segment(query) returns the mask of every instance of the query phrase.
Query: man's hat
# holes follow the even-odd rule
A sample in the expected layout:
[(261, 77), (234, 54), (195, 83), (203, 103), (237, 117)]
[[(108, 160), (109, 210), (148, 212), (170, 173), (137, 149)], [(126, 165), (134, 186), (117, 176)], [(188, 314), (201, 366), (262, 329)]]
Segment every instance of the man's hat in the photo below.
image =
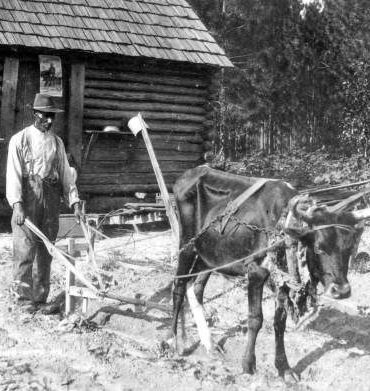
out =
[(59, 109), (55, 103), (52, 97), (48, 95), (37, 93), (39, 94), (36, 94), (34, 102), (33, 109), (37, 111), (49, 113), (60, 113), (64, 111), (64, 110)]

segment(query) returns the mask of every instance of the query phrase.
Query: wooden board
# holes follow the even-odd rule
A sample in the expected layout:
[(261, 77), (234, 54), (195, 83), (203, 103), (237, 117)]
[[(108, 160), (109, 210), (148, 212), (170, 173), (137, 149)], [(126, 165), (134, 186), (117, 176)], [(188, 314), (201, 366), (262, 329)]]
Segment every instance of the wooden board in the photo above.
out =
[(18, 71), (19, 69), (19, 59), (15, 57), (6, 57), (4, 63), (3, 78), (2, 91), (2, 95), (0, 125), (0, 137), (5, 137), (8, 141), (13, 134), (15, 130), (15, 118), (17, 98)]
[(5, 192), (5, 178), (6, 168), (7, 148), (9, 140), (15, 132), (16, 114), (17, 94), (19, 59), (14, 57), (6, 57), (4, 61), (3, 70), (3, 76), (0, 115), (0, 137), (5, 140), (0, 142), (0, 190), (3, 195)]
[[(172, 112), (160, 112), (144, 111), (141, 113), (148, 122), (151, 120), (176, 121), (203, 123), (205, 120), (204, 116), (192, 114), (188, 114)], [(96, 108), (85, 108), (84, 113), (85, 117), (91, 119), (95, 118), (100, 119), (114, 119), (131, 118), (137, 115), (138, 111), (121, 110), (111, 110)]]
[(123, 102), (119, 100), (96, 98), (86, 98), (84, 101), (85, 108), (95, 108), (104, 109), (132, 111), (136, 113), (145, 111), (156, 112), (178, 113), (182, 113), (200, 115), (205, 115), (206, 113), (205, 109), (201, 106), (194, 106), (174, 104), (169, 104), (154, 102)]
[[(121, 173), (105, 174), (99, 175), (95, 173), (89, 174), (83, 172), (79, 178), (78, 184), (83, 185), (88, 185), (92, 184), (96, 185), (115, 184), (132, 184), (130, 185), (139, 184), (155, 184), (157, 181), (154, 173)], [(173, 183), (183, 172), (172, 172), (170, 173), (164, 173), (164, 178), (167, 183)]]
[[(82, 167), (82, 172), (85, 174), (101, 174), (105, 173), (108, 174), (112, 173), (129, 172), (134, 174), (137, 173), (152, 173), (153, 169), (148, 158), (148, 161), (138, 161), (132, 160), (123, 162), (121, 161), (89, 161), (84, 165)], [(175, 161), (170, 160), (166, 161), (161, 161), (160, 166), (163, 172), (175, 171), (176, 172), (183, 172), (188, 169), (192, 168), (196, 165), (191, 161)]]
[[(151, 121), (146, 121), (149, 126), (151, 131), (158, 132), (163, 132), (165, 131), (177, 133), (177, 132), (182, 133), (188, 132), (189, 133), (196, 134), (202, 132), (205, 128), (204, 124), (195, 123), (177, 122), (171, 121), (149, 120)], [(100, 119), (86, 118), (85, 116), (83, 123), (84, 129), (90, 129), (103, 130), (105, 126), (117, 126), (120, 128), (125, 128), (127, 124), (129, 118), (115, 119)]]
[[(0, 126), (0, 194), (4, 194), (5, 192), (5, 172), (7, 153), (7, 144), (5, 139), (5, 135), (2, 134), (2, 129)], [(1, 108), (1, 94), (3, 78), (4, 58), (0, 56), (0, 110)], [(0, 202), (0, 215), (2, 215), (5, 213), (1, 213), (2, 209), (2, 206)], [(1, 124), (1, 119), (0, 122)]]
[[(99, 134), (91, 148), (92, 149), (96, 148), (108, 151), (123, 150), (131, 151), (134, 150), (146, 150), (144, 143), (140, 135), (136, 137), (132, 135), (121, 135)], [(156, 150), (165, 152), (166, 151), (191, 152), (202, 152), (202, 143), (195, 143), (189, 142), (185, 139), (175, 137), (172, 139), (168, 136), (157, 136), (153, 135), (152, 139), (152, 143), (155, 149)], [(189, 136), (189, 140), (194, 140), (197, 138)]]
[(33, 115), (33, 104), (35, 96), (40, 90), (40, 68), (37, 55), (32, 58), (28, 58), (25, 62), (22, 58), (20, 61), (18, 74), (17, 97), (16, 110), (15, 127), (14, 131), (20, 131), (34, 122)]
[(68, 150), (72, 155), (77, 165), (81, 166), (82, 133), (83, 125), (83, 108), (85, 72), (85, 65), (82, 63), (72, 63), (71, 65), (69, 106), (68, 115)]
[[(80, 191), (85, 192), (92, 194), (103, 195), (109, 195), (111, 196), (137, 192), (152, 193), (160, 191), (158, 185), (155, 180), (155, 182), (144, 184), (119, 183), (117, 184), (106, 184), (98, 185), (91, 183), (80, 185), (79, 188)], [(169, 192), (172, 188), (172, 183), (167, 184)]]
[[(109, 150), (98, 148), (92, 148), (91, 152), (90, 152), (88, 157), (88, 161), (119, 161), (124, 162), (128, 160), (131, 161), (148, 161), (149, 159), (148, 155), (145, 151), (141, 150), (136, 150), (130, 151), (126, 150), (114, 149)], [(197, 152), (186, 152), (172, 151), (170, 150), (165, 153), (161, 153), (158, 157), (159, 161), (198, 161), (201, 157), (201, 153)]]
[(86, 81), (86, 87), (97, 89), (119, 90), (134, 91), (160, 92), (165, 93), (173, 93), (179, 95), (185, 95), (204, 96), (208, 94), (208, 92), (205, 88), (193, 87), (173, 86), (164, 84), (156, 83), (143, 83), (141, 79), (134, 79), (130, 81), (104, 80), (88, 79)]
[(187, 76), (186, 74), (182, 77), (180, 73), (177, 75), (168, 75), (158, 69), (158, 73), (154, 74), (149, 70), (144, 73), (114, 69), (107, 71), (106, 68), (100, 69), (94, 69), (88, 68), (86, 72), (87, 79), (93, 79), (121, 81), (138, 81), (150, 84), (159, 84), (180, 86), (203, 87), (207, 87), (207, 83), (204, 77)]
[(160, 60), (152, 59), (149, 61), (143, 58), (135, 57), (128, 57), (123, 60), (118, 57), (107, 56), (102, 57), (102, 58), (94, 56), (89, 63), (91, 70), (99, 70), (104, 69), (114, 71), (118, 69), (125, 71), (146, 74), (144, 73), (159, 74), (169, 76), (184, 76), (196, 78), (203, 77), (201, 78), (207, 79), (211, 71), (210, 67), (199, 64), (193, 64), (181, 62), (177, 63)]
[(162, 92), (140, 91), (132, 91), (103, 89), (91, 88), (90, 87), (85, 89), (85, 97), (88, 98), (115, 99), (113, 100), (129, 101), (160, 102), (170, 104), (202, 105), (206, 104), (206, 99), (203, 97), (190, 95), (176, 95)]

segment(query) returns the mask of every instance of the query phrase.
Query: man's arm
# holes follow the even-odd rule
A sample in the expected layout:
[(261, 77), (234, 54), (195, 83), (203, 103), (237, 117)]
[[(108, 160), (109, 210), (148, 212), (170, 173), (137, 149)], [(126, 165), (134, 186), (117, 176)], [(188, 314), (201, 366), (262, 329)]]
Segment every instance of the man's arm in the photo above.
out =
[(22, 168), (20, 152), (17, 146), (16, 140), (13, 136), (9, 142), (7, 162), (6, 177), (6, 197), (11, 207), (16, 203), (23, 202), (22, 193)]
[(23, 207), (22, 188), (22, 174), (21, 153), (17, 147), (16, 139), (13, 136), (9, 142), (8, 153), (6, 175), (6, 196), (9, 203), (13, 210), (13, 214), (14, 220), (16, 224), (20, 225), (24, 224), (25, 218), (25, 212)]

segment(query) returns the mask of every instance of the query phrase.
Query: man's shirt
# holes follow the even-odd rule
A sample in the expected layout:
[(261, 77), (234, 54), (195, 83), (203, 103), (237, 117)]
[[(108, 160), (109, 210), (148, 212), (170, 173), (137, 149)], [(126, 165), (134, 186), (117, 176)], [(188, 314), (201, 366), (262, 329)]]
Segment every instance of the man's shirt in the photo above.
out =
[(9, 143), (8, 154), (6, 180), (6, 196), (9, 203), (13, 208), (14, 203), (23, 201), (22, 196), (22, 184), (23, 178), (32, 175), (39, 175), (41, 179), (59, 180), (63, 188), (64, 197), (69, 200), (70, 206), (79, 201), (78, 193), (76, 185), (76, 179), (75, 170), (70, 167), (67, 158), (63, 141), (57, 136), (51, 132), (42, 132), (32, 125), (13, 135)]

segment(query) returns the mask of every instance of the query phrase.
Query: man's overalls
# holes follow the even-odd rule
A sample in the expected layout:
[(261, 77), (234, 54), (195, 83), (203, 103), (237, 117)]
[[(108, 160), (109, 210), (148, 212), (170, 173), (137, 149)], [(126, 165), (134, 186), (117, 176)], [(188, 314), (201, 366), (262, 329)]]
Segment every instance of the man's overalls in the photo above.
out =
[[(50, 278), (51, 262), (52, 258), (42, 241), (37, 237), (24, 225), (20, 226), (14, 220), (13, 214), (12, 222), (13, 238), (14, 272), (13, 276), (15, 283), (15, 289), (20, 299), (31, 300), (37, 303), (45, 303), (50, 289)], [(56, 241), (59, 225), (59, 215), (61, 196), (61, 187), (59, 175), (57, 179), (43, 178), (34, 174), (34, 161), (31, 146), (27, 141), (28, 158), (31, 158), (30, 172), (28, 177), (23, 177), (22, 189), (23, 205), (26, 217), (38, 227), (46, 236), (52, 242)], [(58, 162), (58, 142), (56, 139), (56, 153), (49, 175), (52, 175), (57, 172)]]

